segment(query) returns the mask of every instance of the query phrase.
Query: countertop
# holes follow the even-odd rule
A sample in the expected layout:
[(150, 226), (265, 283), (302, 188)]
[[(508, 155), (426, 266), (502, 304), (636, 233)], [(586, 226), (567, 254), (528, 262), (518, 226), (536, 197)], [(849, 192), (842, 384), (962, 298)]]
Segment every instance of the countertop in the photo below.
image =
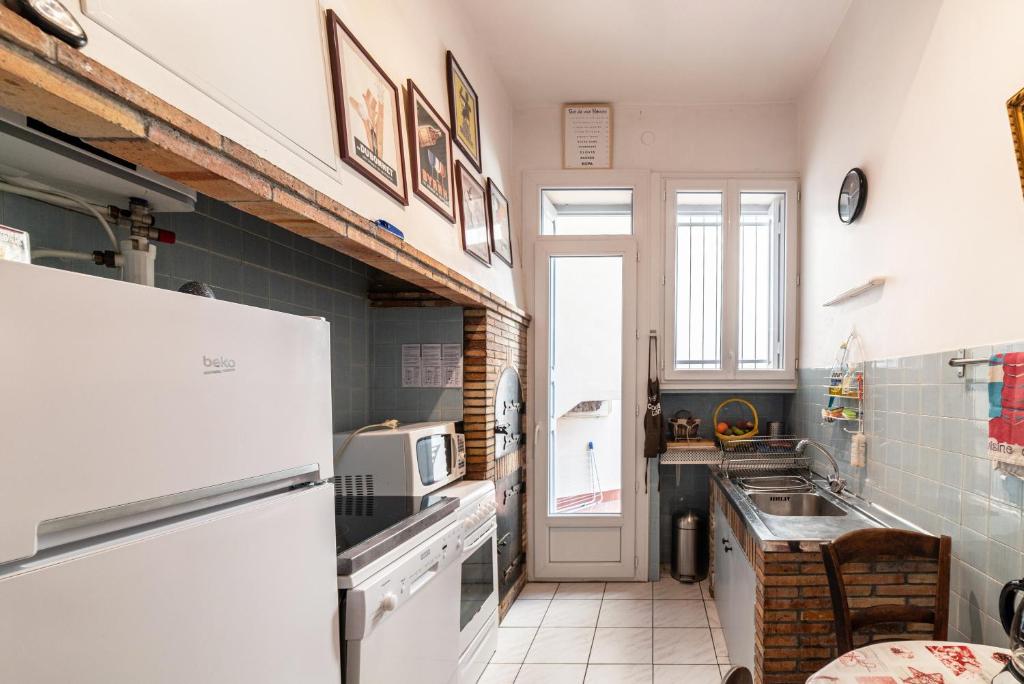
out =
[(821, 542), (830, 541), (850, 531), (867, 528), (897, 528), (923, 532), (921, 529), (885, 510), (850, 493), (834, 494), (829, 490), (825, 479), (816, 475), (811, 478), (814, 492), (839, 507), (846, 514), (841, 516), (780, 516), (767, 514), (759, 510), (735, 481), (724, 476), (719, 468), (710, 467), (712, 484), (720, 489), (726, 500), (740, 516), (760, 547), (766, 551), (804, 551), (817, 552)]
[[(452, 515), (459, 509), (459, 499), (454, 497), (437, 497), (437, 501), (389, 526), (378, 533), (357, 544), (339, 551), (337, 558), (337, 572), (340, 577), (350, 575), (362, 569), (397, 548), (403, 543), (447, 517)], [(336, 508), (343, 505), (346, 497), (337, 497)]]

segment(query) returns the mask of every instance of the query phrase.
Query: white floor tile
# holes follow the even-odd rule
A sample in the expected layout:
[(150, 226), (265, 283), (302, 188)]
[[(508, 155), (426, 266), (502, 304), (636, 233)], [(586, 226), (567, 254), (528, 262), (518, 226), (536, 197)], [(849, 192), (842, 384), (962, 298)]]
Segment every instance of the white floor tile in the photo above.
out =
[(590, 662), (600, 664), (644, 664), (652, 662), (652, 630), (648, 628), (597, 628), (590, 656)]
[(560, 583), (555, 594), (555, 598), (560, 599), (601, 599), (604, 593), (605, 583), (601, 582), (582, 582), (580, 583)]
[(649, 582), (609, 582), (606, 586), (604, 594), (604, 599), (652, 599), (653, 583)]
[(537, 628), (519, 628), (502, 626), (498, 631), (497, 649), (491, 660), (492, 663), (507, 664), (518, 664), (523, 662), (537, 632)]
[(582, 664), (527, 664), (520, 669), (519, 674), (514, 684), (583, 684), (584, 678), (587, 666)]
[(520, 599), (552, 599), (559, 583), (539, 583), (531, 582), (526, 584), (518, 597)]
[(723, 630), (719, 628), (711, 630), (715, 653), (719, 663), (727, 662), (729, 657), (726, 641)]
[(477, 684), (513, 684), (521, 666), (517, 664), (492, 664), (488, 665)]
[(653, 621), (654, 627), (709, 627), (708, 618), (705, 611), (705, 603), (701, 600), (654, 600)]
[(654, 664), (718, 664), (716, 657), (710, 629), (684, 628), (655, 628), (653, 639)]
[(596, 627), (602, 602), (598, 600), (553, 600), (550, 605), (541, 624), (542, 627)]
[(716, 603), (712, 600), (705, 599), (705, 607), (709, 622), (711, 628), (720, 628), (721, 626), (720, 619)]
[(550, 628), (542, 627), (537, 633), (525, 659), (525, 663), (587, 663), (594, 637), (594, 628)]
[(681, 583), (670, 577), (662, 577), (658, 582), (653, 584), (653, 599), (703, 599), (700, 588), (697, 584)]
[(699, 584), (702, 594), (703, 598), (710, 601), (713, 597), (711, 595), (711, 585), (710, 580), (706, 578), (706, 579), (700, 581)]
[(654, 665), (653, 678), (653, 684), (720, 684), (722, 675), (718, 667), (713, 665), (659, 665)]
[(550, 602), (549, 600), (526, 600), (518, 599), (513, 604), (501, 622), (501, 627), (539, 627)]
[(648, 664), (590, 664), (587, 669), (585, 680), (585, 684), (651, 684), (653, 675), (652, 670), (652, 665)]
[(652, 627), (652, 601), (648, 599), (640, 600), (616, 599), (603, 601), (600, 610), (600, 616), (597, 623), (597, 627)]

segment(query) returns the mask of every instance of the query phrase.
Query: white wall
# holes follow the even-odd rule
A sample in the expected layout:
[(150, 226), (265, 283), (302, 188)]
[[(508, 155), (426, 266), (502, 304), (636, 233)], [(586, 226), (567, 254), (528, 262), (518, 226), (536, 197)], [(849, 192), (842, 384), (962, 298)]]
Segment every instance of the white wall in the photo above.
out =
[[(613, 164), (616, 169), (686, 172), (792, 172), (798, 168), (795, 104), (787, 103), (776, 104), (684, 106), (628, 104), (615, 104), (613, 116)], [(513, 158), (517, 171), (561, 169), (561, 107), (539, 107), (516, 111), (513, 130)], [(580, 171), (581, 178), (586, 178), (587, 171)]]
[[(906, 355), (1024, 339), (1020, 300), (1020, 256), (1024, 243), (1024, 207), (1004, 102), (1024, 85), (1024, 61), (1020, 57), (1020, 26), (1024, 25), (1024, 4), (1015, 0), (854, 0), (818, 75), (800, 103), (801, 173), (803, 179), (801, 368), (827, 366), (839, 341), (855, 326), (864, 338), (869, 359)], [(856, 165), (866, 171), (869, 187), (866, 209), (855, 225), (843, 226), (836, 216), (837, 194), (845, 172)], [(833, 309), (820, 304), (838, 293), (879, 274), (889, 279), (884, 288)]]
[[(490, 175), (515, 206), (518, 184), (510, 171), (511, 107), (502, 83), (488, 61), (485, 49), (451, 0), (265, 0), (255, 3), (232, 2), (210, 7), (190, 3), (174, 8), (173, 22), (166, 15), (169, 5), (158, 0), (142, 0), (131, 4), (129, 24), (146, 27), (129, 37), (146, 50), (165, 32), (182, 46), (171, 71), (75, 9), (91, 38), (86, 53), (227, 136), (253, 150), (299, 178), (369, 218), (384, 218), (404, 230), (407, 242), (511, 301), (521, 304), (518, 289), (519, 274), (498, 261), (489, 269), (463, 252), (458, 225), (450, 224), (412, 193), (409, 179), (409, 207), (403, 207), (339, 160), (332, 111), (328, 117), (311, 116), (301, 108), (332, 103), (326, 53), (325, 8), (332, 7), (395, 83), (402, 88), (410, 76), (433, 105), (448, 119), (445, 51), (451, 48), (479, 94), (483, 169), (481, 180)], [(276, 67), (290, 72), (267, 75), (288, 78), (290, 73), (310, 83), (309, 96), (290, 103), (295, 112), (295, 121), (269, 124), (258, 103), (244, 107), (220, 95), (212, 98), (193, 85), (204, 78), (203, 70), (179, 78), (177, 64), (199, 61), (207, 54), (246, 70), (261, 50), (292, 57)], [(303, 15), (304, 32), (278, 30), (272, 15), (285, 10)], [(334, 140), (334, 149), (304, 149), (294, 143), (295, 138), (318, 141)], [(279, 111), (280, 91), (268, 86), (264, 95), (267, 111)], [(125, 5), (113, 0), (82, 0), (91, 12)], [(331, 128), (313, 135), (283, 130), (298, 123)], [(302, 49), (311, 36), (319, 36), (321, 50)], [(515, 258), (519, 258), (518, 237), (514, 236)], [(224, 14), (235, 16), (233, 21), (220, 21)], [(219, 22), (212, 33), (207, 24)]]

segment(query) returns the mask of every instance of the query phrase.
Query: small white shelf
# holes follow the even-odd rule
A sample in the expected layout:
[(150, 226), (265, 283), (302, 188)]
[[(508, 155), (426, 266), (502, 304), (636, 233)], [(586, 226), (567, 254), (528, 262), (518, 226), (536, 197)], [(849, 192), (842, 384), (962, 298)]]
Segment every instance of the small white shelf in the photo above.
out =
[(876, 288), (884, 285), (886, 281), (886, 277), (876, 277), (863, 284), (847, 290), (826, 301), (822, 306), (827, 307), (836, 305), (842, 303)]

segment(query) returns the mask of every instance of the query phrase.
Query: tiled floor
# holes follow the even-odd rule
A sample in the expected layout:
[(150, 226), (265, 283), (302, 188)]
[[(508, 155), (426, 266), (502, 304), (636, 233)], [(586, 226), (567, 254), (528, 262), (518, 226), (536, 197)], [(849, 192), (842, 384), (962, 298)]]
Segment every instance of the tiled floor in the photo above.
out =
[(498, 648), (479, 684), (718, 684), (730, 665), (714, 601), (709, 596), (706, 583), (685, 585), (665, 576), (660, 581), (644, 583), (587, 582), (583, 583), (529, 583), (499, 626)]

